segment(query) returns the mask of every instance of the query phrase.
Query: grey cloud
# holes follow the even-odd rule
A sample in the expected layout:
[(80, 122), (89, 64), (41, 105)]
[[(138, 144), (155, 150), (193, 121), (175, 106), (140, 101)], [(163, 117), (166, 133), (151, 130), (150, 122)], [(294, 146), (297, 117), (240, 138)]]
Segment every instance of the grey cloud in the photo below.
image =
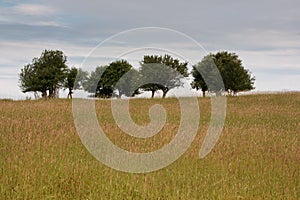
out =
[[(78, 0), (54, 0), (50, 1), (42, 0), (27, 0), (23, 1), (17, 0), (3, 0), (0, 5), (37, 4), (53, 9), (46, 15), (37, 17), (26, 16), (20, 12), (7, 12), (6, 7), (0, 8), (0, 42), (2, 46), (6, 42), (11, 42), (15, 44), (0, 48), (5, 58), (0, 59), (0, 67), (10, 67), (14, 70), (7, 70), (9, 74), (17, 74), (21, 66), (29, 62), (33, 56), (38, 56), (44, 48), (61, 48), (69, 57), (69, 64), (80, 64), (90, 50), (100, 42), (112, 35), (128, 29), (147, 26), (156, 26), (174, 29), (190, 36), (202, 44), (207, 51), (212, 52), (220, 50), (227, 50), (239, 53), (246, 66), (257, 75), (257, 86), (264, 89), (273, 85), (274, 78), (265, 78), (283, 75), (288, 79), (291, 74), (299, 75), (300, 17), (300, 0), (258, 0), (248, 1), (222, 0), (200, 1), (196, 0), (186, 1), (175, 1), (167, 0), (163, 1), (117, 0), (86, 1)], [(195, 50), (188, 47), (178, 41), (178, 48), (187, 49), (190, 55), (200, 60), (201, 58)], [(104, 62), (109, 61), (109, 52), (107, 52), (107, 60), (100, 56), (90, 59), (93, 67), (102, 60)], [(130, 44), (115, 44), (111, 47), (124, 47), (131, 48)], [(143, 38), (136, 38), (135, 43), (143, 42)], [(294, 84), (293, 88), (300, 87)], [(279, 85), (273, 89), (278, 89)]]
[(23, 41), (34, 40), (38, 40), (49, 39), (47, 40), (56, 39), (66, 39), (69, 37), (66, 37), (72, 33), (66, 28), (59, 27), (53, 26), (44, 26), (30, 25), (14, 23), (15, 24), (0, 24), (1, 33), (0, 38), (2, 40), (19, 40)]

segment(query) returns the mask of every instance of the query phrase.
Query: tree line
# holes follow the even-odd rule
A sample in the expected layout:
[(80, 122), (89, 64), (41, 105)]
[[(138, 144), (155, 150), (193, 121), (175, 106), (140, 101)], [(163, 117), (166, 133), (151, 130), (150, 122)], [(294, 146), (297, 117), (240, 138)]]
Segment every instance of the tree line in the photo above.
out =
[[(135, 69), (127, 60), (117, 60), (105, 66), (99, 66), (93, 71), (89, 73), (79, 68), (71, 67), (70, 69), (67, 65), (67, 58), (62, 51), (44, 50), (39, 58), (33, 58), (32, 62), (23, 67), (19, 75), (20, 88), (24, 93), (28, 92), (41, 93), (43, 98), (57, 98), (59, 89), (68, 89), (68, 98), (72, 98), (73, 90), (78, 89), (82, 89), (90, 93), (92, 97), (106, 98), (126, 96), (131, 97), (140, 94), (145, 91), (150, 91), (152, 99), (156, 91), (162, 91), (164, 99), (171, 89), (183, 86), (183, 80), (191, 74), (193, 78), (191, 87), (197, 90), (202, 90), (204, 98), (207, 91), (214, 92), (227, 92), (231, 95), (241, 91), (248, 91), (254, 89), (254, 83), (255, 79), (251, 74), (251, 72), (243, 67), (242, 62), (235, 53), (230, 53), (225, 51), (207, 55), (198, 63), (192, 67), (192, 71), (189, 74), (188, 67), (188, 62), (183, 62), (168, 55), (145, 55), (139, 63), (140, 67)], [(219, 72), (223, 80), (224, 85), (220, 85), (215, 79)]]

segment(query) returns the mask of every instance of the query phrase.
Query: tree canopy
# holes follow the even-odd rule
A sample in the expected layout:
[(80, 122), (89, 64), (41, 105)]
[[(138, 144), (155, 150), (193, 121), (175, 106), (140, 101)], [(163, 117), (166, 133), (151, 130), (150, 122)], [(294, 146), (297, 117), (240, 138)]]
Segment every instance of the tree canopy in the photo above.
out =
[(118, 89), (119, 95), (120, 98), (122, 94), (128, 97), (132, 97), (136, 95), (140, 94), (139, 87), (139, 81), (141, 77), (139, 72), (136, 69), (132, 68), (131, 67), (130, 71), (126, 72), (127, 73), (123, 75), (121, 79), (119, 79), (117, 84), (116, 84), (115, 88)]
[(234, 53), (222, 52), (218, 52), (214, 57), (216, 65), (218, 66), (220, 72), (224, 82), (225, 88), (226, 91), (236, 93), (242, 91), (248, 91), (254, 89), (254, 85), (255, 77), (252, 76), (249, 70), (245, 69), (242, 64), (242, 62), (238, 57), (238, 55)]
[(96, 97), (105, 98), (109, 98), (116, 94), (114, 90), (118, 90), (118, 96), (121, 97), (122, 95), (131, 96), (135, 94), (129, 94), (131, 88), (135, 86), (133, 77), (127, 76), (127, 80), (122, 78), (127, 72), (133, 76), (137, 77), (137, 71), (133, 69), (131, 65), (125, 60), (119, 60), (111, 63), (107, 66), (101, 66), (97, 67), (95, 71), (91, 72), (91, 73), (83, 87), (87, 92), (94, 93)]
[[(201, 89), (205, 97), (205, 91), (217, 92), (221, 88), (220, 84), (216, 80), (217, 73), (216, 66), (223, 80), (224, 84), (224, 89), (230, 94), (235, 94), (241, 91), (248, 91), (254, 89), (254, 84), (255, 78), (251, 75), (250, 71), (244, 68), (241, 61), (238, 57), (238, 55), (234, 53), (222, 52), (217, 52), (219, 53), (209, 55), (204, 57), (200, 62), (193, 66), (192, 75), (194, 78), (193, 83), (192, 81), (191, 86), (197, 90)], [(210, 89), (207, 85), (207, 82), (211, 83), (209, 84), (211, 87)]]
[(48, 97), (56, 97), (58, 89), (63, 86), (67, 73), (68, 68), (66, 64), (67, 58), (62, 51), (56, 50), (57, 51), (49, 50), (44, 50), (39, 58), (34, 58), (31, 64), (26, 64), (22, 70), (21, 68), (21, 72), (19, 75), (20, 87), (24, 93), (27, 92), (41, 92), (43, 97), (47, 97), (47, 91), (49, 92)]
[(188, 76), (187, 67), (187, 62), (181, 63), (178, 59), (174, 59), (168, 55), (161, 56), (155, 55), (145, 55), (143, 59), (140, 63), (142, 67), (138, 70), (134, 69), (126, 60), (121, 60), (115, 61), (106, 66), (98, 66), (95, 71), (92, 71), (84, 86), (85, 90), (90, 93), (94, 93), (96, 97), (105, 98), (109, 98), (115, 95), (120, 97), (123, 95), (130, 97), (140, 93), (140, 89), (146, 91), (152, 91), (152, 98), (156, 90), (163, 90), (163, 99), (169, 90), (183, 85), (182, 78)]
[[(140, 63), (140, 69), (135, 69), (127, 60), (117, 60), (112, 62), (106, 66), (99, 66), (89, 74), (81, 69), (73, 67), (70, 70), (67, 65), (67, 58), (62, 51), (44, 50), (39, 58), (32, 58), (32, 63), (25, 65), (21, 70), (19, 77), (20, 87), (23, 92), (41, 92), (44, 98), (48, 97), (51, 98), (56, 97), (59, 89), (64, 88), (69, 90), (68, 94), (68, 98), (72, 98), (73, 90), (78, 89), (83, 89), (92, 94), (91, 96), (102, 98), (110, 98), (114, 96), (120, 97), (124, 95), (128, 97), (134, 96), (144, 91), (152, 91), (152, 99), (156, 91), (161, 90), (164, 98), (171, 89), (184, 85), (183, 78), (188, 76), (187, 62), (181, 62), (177, 59), (173, 58), (169, 55), (145, 55)], [(206, 91), (217, 92), (226, 91), (230, 94), (235, 94), (241, 91), (246, 91), (254, 89), (254, 84), (255, 78), (252, 76), (250, 71), (244, 68), (242, 63), (237, 54), (224, 51), (205, 56), (200, 62), (193, 66), (191, 74), (194, 78), (191, 84), (192, 88), (198, 90), (202, 90), (204, 97)]]
[(140, 87), (145, 91), (152, 91), (152, 98), (154, 97), (154, 93), (158, 90), (162, 90), (163, 94), (163, 98), (165, 98), (168, 91), (174, 88), (179, 87), (183, 85), (182, 78), (188, 76), (187, 62), (181, 62), (177, 59), (172, 58), (171, 56), (167, 54), (163, 56), (153, 55), (145, 55), (143, 59), (140, 63), (141, 66), (140, 71), (142, 79), (142, 82), (147, 83)]
[(82, 86), (85, 82), (87, 78), (88, 74), (88, 73), (79, 68), (80, 69), (73, 67), (70, 69), (68, 69), (64, 86), (66, 88), (69, 90), (67, 98), (72, 98), (73, 90), (80, 89), (82, 89)]

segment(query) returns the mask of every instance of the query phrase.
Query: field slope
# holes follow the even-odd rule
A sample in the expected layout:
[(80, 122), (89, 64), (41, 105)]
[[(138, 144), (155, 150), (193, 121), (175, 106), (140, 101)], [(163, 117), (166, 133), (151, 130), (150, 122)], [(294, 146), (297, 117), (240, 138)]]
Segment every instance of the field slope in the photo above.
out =
[[(211, 153), (203, 159), (198, 159), (198, 152), (209, 124), (210, 114), (210, 98), (199, 99), (201, 114), (200, 126), (196, 139), (186, 153), (178, 160), (168, 167), (158, 171), (146, 174), (130, 174), (116, 171), (107, 167), (92, 157), (82, 144), (76, 132), (72, 115), (72, 102), (68, 100), (28, 101), (18, 101), (0, 100), (0, 199), (300, 199), (300, 94), (296, 93), (228, 97), (227, 116), (223, 132), (217, 144)], [(169, 142), (176, 133), (179, 126), (180, 116), (180, 111), (177, 99), (134, 99), (130, 103), (132, 118), (139, 124), (149, 124), (148, 108), (152, 105), (159, 103), (163, 105), (168, 113), (166, 125), (160, 133), (149, 139), (138, 139), (127, 136), (119, 129), (114, 120), (111, 113), (110, 101), (103, 100), (95, 102), (100, 125), (114, 143), (122, 148), (135, 152), (146, 152), (158, 149)]]

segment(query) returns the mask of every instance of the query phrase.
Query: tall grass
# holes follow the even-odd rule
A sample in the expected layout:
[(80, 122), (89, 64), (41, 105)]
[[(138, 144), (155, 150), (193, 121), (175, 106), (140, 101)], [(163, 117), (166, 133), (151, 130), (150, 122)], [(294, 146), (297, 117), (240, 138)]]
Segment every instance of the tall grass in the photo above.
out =
[[(196, 139), (186, 153), (178, 160), (168, 167), (158, 171), (146, 174), (130, 174), (116, 171), (102, 164), (90, 155), (81, 142), (76, 132), (72, 115), (72, 102), (68, 100), (34, 101), (0, 101), (0, 155), (0, 199), (300, 199), (299, 179), (300, 175), (300, 93), (291, 93), (287, 94), (256, 95), (228, 98), (227, 116), (223, 132), (217, 144), (211, 153), (203, 159), (198, 159), (198, 151), (208, 127), (210, 118), (210, 102), (209, 98), (199, 100), (201, 111), (201, 118), (199, 130)], [(108, 137), (117, 145), (127, 150), (135, 152), (146, 152), (158, 149), (169, 142), (176, 133), (179, 126), (180, 116), (178, 101), (171, 99), (135, 99), (130, 101), (130, 110), (133, 118), (137, 124), (145, 125), (150, 122), (148, 112), (149, 106), (159, 103), (163, 105), (168, 113), (166, 125), (160, 133), (150, 139), (136, 139), (125, 134), (118, 128), (111, 114), (110, 101), (97, 101), (96, 106), (99, 122)]]

